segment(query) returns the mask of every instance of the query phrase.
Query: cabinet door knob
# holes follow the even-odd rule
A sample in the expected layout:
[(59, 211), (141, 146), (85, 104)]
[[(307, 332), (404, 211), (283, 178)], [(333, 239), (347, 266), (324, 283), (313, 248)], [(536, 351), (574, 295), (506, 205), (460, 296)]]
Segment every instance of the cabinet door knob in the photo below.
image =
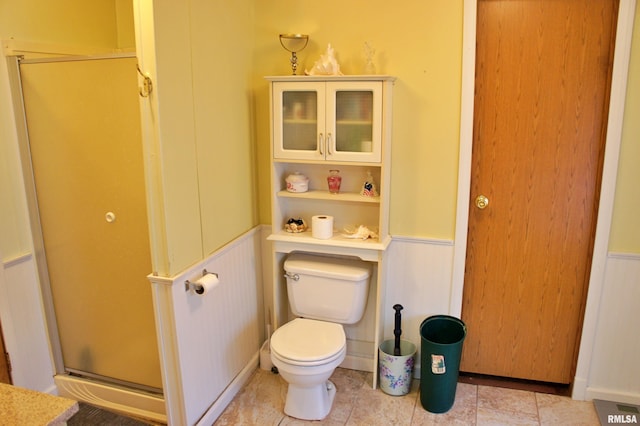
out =
[(333, 154), (332, 145), (332, 141), (331, 143), (332, 137), (331, 133), (328, 133), (327, 136), (327, 142), (326, 140), (327, 147), (327, 151), (329, 155), (331, 155)]
[(324, 155), (324, 140), (323, 133), (319, 133), (318, 142), (319, 150), (321, 155)]

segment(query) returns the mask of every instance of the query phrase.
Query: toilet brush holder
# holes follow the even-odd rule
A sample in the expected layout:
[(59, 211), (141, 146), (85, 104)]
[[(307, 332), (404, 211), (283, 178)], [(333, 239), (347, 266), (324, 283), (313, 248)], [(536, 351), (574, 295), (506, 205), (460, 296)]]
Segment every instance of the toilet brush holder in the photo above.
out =
[(260, 350), (260, 368), (264, 370), (271, 371), (273, 367), (273, 363), (272, 363), (269, 344), (269, 340), (266, 340), (263, 344)]

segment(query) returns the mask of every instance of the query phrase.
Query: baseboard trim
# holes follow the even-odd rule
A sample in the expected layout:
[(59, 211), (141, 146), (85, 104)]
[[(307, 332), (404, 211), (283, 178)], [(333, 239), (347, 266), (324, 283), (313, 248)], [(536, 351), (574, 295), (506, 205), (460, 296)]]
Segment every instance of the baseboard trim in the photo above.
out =
[(373, 360), (371, 357), (367, 357), (352, 355), (347, 354), (344, 360), (339, 367), (348, 369), (369, 372), (373, 372)]
[(195, 425), (212, 425), (224, 411), (238, 393), (251, 378), (258, 367), (259, 359), (260, 354), (258, 350), (254, 355), (249, 362), (240, 372), (199, 420)]
[(585, 400), (587, 391), (587, 380), (584, 378), (576, 376), (574, 379), (572, 389), (572, 393), (571, 397), (575, 400)]
[(586, 390), (586, 400), (591, 400), (596, 399), (636, 405), (640, 405), (640, 393), (625, 392), (617, 390), (612, 389), (589, 387)]

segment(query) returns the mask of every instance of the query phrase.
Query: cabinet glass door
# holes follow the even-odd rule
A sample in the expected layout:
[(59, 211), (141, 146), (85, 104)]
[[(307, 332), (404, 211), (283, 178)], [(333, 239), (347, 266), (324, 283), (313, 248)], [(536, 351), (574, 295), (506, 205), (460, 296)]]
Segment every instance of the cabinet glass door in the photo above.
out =
[(372, 119), (373, 93), (369, 91), (340, 91), (336, 93), (336, 139), (335, 144), (337, 152), (372, 152)]
[(310, 92), (283, 92), (283, 148), (286, 150), (316, 150), (317, 146), (316, 134), (318, 134), (317, 123), (317, 113), (316, 109), (317, 101), (317, 93), (312, 91)]
[(320, 147), (319, 144), (324, 143), (324, 92), (313, 85), (299, 85), (291, 87), (287, 83), (278, 86), (277, 92), (274, 93), (274, 124), (274, 155), (278, 158), (313, 159), (322, 159), (324, 155), (324, 146)]
[(381, 155), (380, 147), (381, 135), (380, 119), (381, 101), (381, 85), (376, 83), (367, 83), (351, 82), (328, 92), (332, 94), (329, 102), (328, 111), (333, 111), (334, 117), (334, 128), (326, 131), (328, 135), (332, 135), (328, 141), (328, 153), (327, 158), (343, 161), (362, 161), (375, 162), (380, 161)]

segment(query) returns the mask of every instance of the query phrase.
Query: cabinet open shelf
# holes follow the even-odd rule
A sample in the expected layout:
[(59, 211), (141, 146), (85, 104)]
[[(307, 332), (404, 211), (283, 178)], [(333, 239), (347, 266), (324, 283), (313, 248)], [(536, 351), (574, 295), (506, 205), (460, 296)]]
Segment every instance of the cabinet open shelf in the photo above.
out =
[(320, 239), (312, 237), (311, 229), (301, 233), (291, 233), (284, 231), (273, 233), (267, 239), (273, 241), (320, 246), (329, 246), (358, 249), (375, 250), (384, 251), (389, 244), (390, 238), (387, 238), (381, 241), (377, 239), (368, 239), (364, 240), (360, 239), (348, 238), (344, 236), (339, 232), (334, 232), (333, 238), (327, 239)]
[(285, 190), (281, 190), (277, 194), (278, 197), (305, 199), (324, 200), (332, 202), (333, 201), (357, 203), (365, 203), (380, 204), (380, 197), (370, 197), (364, 196), (359, 193), (343, 192), (336, 194), (332, 194), (325, 190), (310, 190), (306, 192), (290, 192)]

